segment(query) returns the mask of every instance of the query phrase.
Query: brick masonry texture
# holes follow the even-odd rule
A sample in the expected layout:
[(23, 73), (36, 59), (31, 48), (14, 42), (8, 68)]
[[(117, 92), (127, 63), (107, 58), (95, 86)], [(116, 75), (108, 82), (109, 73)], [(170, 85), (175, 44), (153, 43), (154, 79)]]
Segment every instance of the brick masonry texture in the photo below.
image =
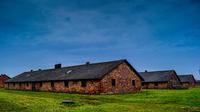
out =
[(156, 83), (150, 82), (152, 83), (144, 83), (144, 84), (143, 88), (146, 89), (165, 89), (169, 88), (168, 82), (158, 82), (156, 86)]
[(0, 78), (0, 88), (4, 88), (5, 84), (3, 83), (10, 78), (2, 76)]
[[(133, 72), (132, 71), (124, 62), (123, 64), (121, 64), (118, 68), (114, 70), (103, 78), (101, 81), (101, 92), (104, 93), (109, 93), (107, 92), (114, 93), (129, 93), (136, 92), (141, 90), (141, 79)], [(115, 79), (116, 81), (116, 85), (114, 88), (112, 85), (112, 79)], [(135, 86), (132, 85), (132, 80), (135, 80)]]
[[(64, 82), (65, 81), (58, 81), (54, 82), (54, 87), (51, 87), (51, 82), (45, 82), (27, 83), (12, 83), (6, 84), (6, 88), (9, 89), (28, 90), (33, 90), (33, 87), (35, 91), (50, 91), (57, 92), (76, 93), (94, 94), (107, 93), (131, 93), (136, 92), (141, 90), (141, 80), (131, 69), (126, 63), (122, 63), (115, 69), (109, 73), (104, 76), (101, 80), (87, 80), (87, 85), (86, 87), (82, 87), (81, 84), (81, 80), (75, 81), (69, 81), (68, 83), (68, 87), (65, 87)], [(116, 85), (114, 88), (112, 85), (112, 79), (115, 79), (116, 81)], [(135, 86), (132, 85), (132, 80), (135, 80)], [(42, 87), (41, 84), (41, 83), (42, 83)]]
[(54, 87), (51, 87), (51, 82), (42, 82), (42, 87), (40, 84), (41, 82), (30, 83), (26, 84), (28, 83), (21, 83), (21, 86), (19, 83), (15, 83), (14, 85), (14, 83), (6, 84), (6, 88), (9, 89), (26, 90), (33, 90), (33, 86), (34, 87), (33, 85), (35, 85), (35, 89), (34, 90), (37, 91), (45, 91), (58, 92), (75, 93), (89, 93), (91, 94), (100, 93), (99, 91), (100, 85), (100, 81), (90, 80), (91, 81), (87, 81), (87, 86), (85, 87), (81, 87), (81, 81), (69, 81), (69, 85), (70, 86), (66, 87), (65, 88), (64, 81), (58, 81), (54, 82)]
[(183, 82), (182, 84), (184, 88), (191, 88), (196, 86), (196, 83), (194, 82)]

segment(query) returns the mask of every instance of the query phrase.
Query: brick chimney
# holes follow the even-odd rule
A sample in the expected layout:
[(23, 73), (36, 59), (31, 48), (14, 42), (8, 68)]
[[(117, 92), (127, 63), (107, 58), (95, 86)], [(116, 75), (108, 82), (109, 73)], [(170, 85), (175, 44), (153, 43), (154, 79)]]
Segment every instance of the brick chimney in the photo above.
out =
[(60, 69), (62, 66), (62, 64), (55, 64), (55, 69)]
[(89, 60), (87, 63), (86, 61), (86, 65), (89, 65), (90, 64)]

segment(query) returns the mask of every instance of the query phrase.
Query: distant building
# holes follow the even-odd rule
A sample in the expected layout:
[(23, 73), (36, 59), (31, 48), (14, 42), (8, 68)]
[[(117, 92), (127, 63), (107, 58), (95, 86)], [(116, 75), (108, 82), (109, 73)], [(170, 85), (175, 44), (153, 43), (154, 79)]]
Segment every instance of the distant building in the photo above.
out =
[(0, 77), (0, 88), (4, 88), (4, 82), (9, 79), (11, 78), (5, 74), (1, 74)]
[(187, 74), (189, 75), (179, 75), (179, 77), (181, 81), (184, 88), (188, 88), (193, 87), (196, 85), (196, 81), (192, 74)]
[(30, 90), (35, 91), (51, 91), (55, 92), (78, 93), (86, 93), (90, 94), (109, 93), (131, 93), (136, 92), (141, 90), (141, 82), (143, 79), (139, 74), (131, 65), (127, 60), (119, 60), (115, 61), (96, 63), (91, 63), (87, 62), (86, 64), (66, 67), (62, 67), (61, 64), (57, 64), (54, 69), (52, 69), (33, 71), (25, 72), (7, 81), (6, 82), (6, 88), (9, 89)]
[(200, 80), (197, 80), (196, 82), (196, 86), (200, 86)]
[(140, 72), (140, 74), (144, 80), (142, 83), (142, 87), (145, 89), (171, 89), (182, 88), (182, 87), (179, 77), (178, 77), (176, 72), (174, 71), (176, 70), (168, 70), (164, 71), (150, 71)]

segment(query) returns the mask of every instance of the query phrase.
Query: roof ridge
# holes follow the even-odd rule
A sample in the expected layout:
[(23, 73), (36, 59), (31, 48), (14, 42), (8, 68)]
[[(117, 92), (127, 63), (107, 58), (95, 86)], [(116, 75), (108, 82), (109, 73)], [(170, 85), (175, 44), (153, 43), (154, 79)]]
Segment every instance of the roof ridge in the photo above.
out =
[(193, 76), (193, 74), (181, 74), (183, 75), (178, 75), (181, 76)]
[[(103, 64), (108, 63), (117, 62), (122, 61), (122, 62), (127, 60), (125, 59), (118, 59), (120, 60), (106, 61), (100, 62), (90, 63), (89, 65)], [(35, 70), (31, 71), (27, 71), (23, 73), (32, 73), (44, 71), (57, 70), (53, 68), (50, 69), (43, 69), (39, 71), (40, 70), (34, 71)], [(86, 66), (86, 64), (77, 64), (79, 65), (74, 65), (63, 67), (60, 69), (70, 68), (71, 67), (75, 67)], [(87, 64), (87, 66), (88, 66), (88, 65)]]
[(0, 77), (6, 77), (11, 78), (6, 74), (1, 74)]
[[(115, 68), (117, 66), (123, 63), (123, 62), (127, 62), (127, 60), (113, 60), (115, 61), (98, 62), (99, 63), (86, 64), (70, 66), (61, 68), (62, 69), (51, 69), (41, 70), (35, 71), (25, 72), (16, 76), (10, 80), (6, 81), (9, 82), (22, 81), (20, 82), (28, 81), (37, 81), (62, 80), (76, 80), (83, 79), (81, 80), (92, 79), (99, 79), (105, 74), (109, 72)], [(68, 73), (69, 70), (73, 70), (72, 71)], [(55, 75), (56, 74), (58, 75)]]
[(147, 73), (160, 72), (167, 72), (176, 71), (172, 69), (170, 70), (164, 70), (156, 71), (152, 71), (142, 72), (138, 72), (141, 73)]

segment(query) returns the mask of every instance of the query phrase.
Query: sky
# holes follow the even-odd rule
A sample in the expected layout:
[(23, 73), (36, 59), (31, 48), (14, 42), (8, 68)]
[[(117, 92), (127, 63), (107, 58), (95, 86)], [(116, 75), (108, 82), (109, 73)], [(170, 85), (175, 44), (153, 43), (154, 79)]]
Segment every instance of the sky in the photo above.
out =
[(190, 73), (194, 74), (195, 78), (200, 79), (199, 69), (200, 69), (200, 0), (0, 0), (0, 73), (7, 74), (12, 77), (17, 75), (25, 71), (53, 68), (55, 64), (60, 63), (64, 66), (83, 64), (88, 61), (92, 63), (104, 61), (108, 61), (122, 59), (127, 59), (138, 72), (147, 70), (149, 71), (174, 69), (179, 74), (186, 74)]

